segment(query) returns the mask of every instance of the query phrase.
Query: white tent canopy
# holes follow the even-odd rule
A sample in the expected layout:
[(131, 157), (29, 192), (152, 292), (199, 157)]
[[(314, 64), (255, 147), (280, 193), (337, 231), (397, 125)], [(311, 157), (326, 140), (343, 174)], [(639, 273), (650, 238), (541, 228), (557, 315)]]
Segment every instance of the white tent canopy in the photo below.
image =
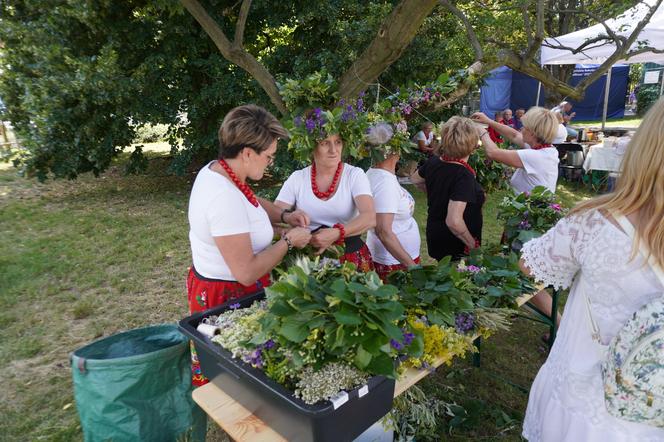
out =
[[(545, 39), (541, 49), (541, 65), (583, 64), (601, 64), (615, 52), (616, 47), (613, 41), (609, 39), (591, 43), (581, 51), (575, 53), (572, 49), (576, 49), (588, 41), (602, 35), (608, 36), (606, 27), (612, 30), (616, 35), (628, 37), (641, 20), (645, 17), (653, 0), (642, 2), (615, 18), (605, 21), (606, 28), (602, 23), (558, 37), (552, 37)], [(639, 34), (629, 51), (633, 51), (645, 46), (664, 51), (664, 3), (662, 3)], [(648, 51), (626, 58), (618, 60), (615, 64), (629, 64), (651, 62), (664, 64), (664, 53), (659, 53)], [(605, 126), (608, 101), (608, 94), (611, 78), (611, 69), (609, 69), (607, 75), (602, 124), (602, 130)], [(562, 46), (569, 49), (552, 48), (548, 46)], [(664, 78), (661, 83), (664, 87)]]
[[(541, 65), (581, 64), (601, 64), (615, 52), (615, 44), (610, 40), (593, 43), (581, 52), (575, 53), (568, 49), (556, 49), (546, 46), (564, 46), (570, 48), (577, 48), (590, 39), (607, 34), (605, 27), (600, 23), (584, 29), (558, 37), (551, 37), (546, 39), (541, 49)], [(639, 45), (644, 43), (648, 46), (660, 50), (664, 50), (664, 3), (662, 3), (649, 22), (642, 30), (630, 50), (638, 49)], [(648, 11), (648, 2), (641, 2), (636, 6), (626, 11), (616, 18), (608, 20), (604, 23), (618, 35), (628, 37)], [(629, 58), (619, 60), (615, 63), (643, 63), (647, 62), (664, 63), (664, 53), (654, 53), (649, 51)]]

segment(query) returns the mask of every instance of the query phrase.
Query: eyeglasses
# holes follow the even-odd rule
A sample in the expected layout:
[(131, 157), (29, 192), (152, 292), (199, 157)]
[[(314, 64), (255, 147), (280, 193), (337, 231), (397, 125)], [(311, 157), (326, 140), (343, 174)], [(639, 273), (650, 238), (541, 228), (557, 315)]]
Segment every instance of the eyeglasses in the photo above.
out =
[(272, 155), (266, 155), (268, 160), (268, 166), (270, 166), (274, 163), (276, 155), (276, 154)]

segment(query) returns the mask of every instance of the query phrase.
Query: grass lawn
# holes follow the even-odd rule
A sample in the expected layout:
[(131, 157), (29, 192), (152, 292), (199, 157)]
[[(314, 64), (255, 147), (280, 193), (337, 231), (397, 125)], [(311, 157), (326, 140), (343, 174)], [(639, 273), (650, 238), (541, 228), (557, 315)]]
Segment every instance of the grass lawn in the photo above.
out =
[[(637, 128), (641, 125), (642, 117), (632, 116), (618, 119), (610, 119), (606, 121), (606, 127), (620, 127)], [(601, 127), (602, 122), (600, 118), (600, 120), (572, 120), (571, 125), (574, 127)]]
[[(73, 397), (68, 353), (95, 339), (121, 331), (150, 324), (176, 321), (187, 315), (184, 282), (190, 259), (186, 210), (193, 176), (175, 177), (164, 174), (166, 158), (153, 157), (147, 175), (123, 177), (120, 165), (99, 177), (84, 176), (76, 181), (59, 181), (42, 184), (16, 177), (13, 170), (0, 168), (0, 384), (0, 426), (3, 440), (15, 441), (34, 440), (65, 441), (82, 439)], [(519, 318), (510, 331), (495, 336), (483, 346), (483, 367), (476, 370), (467, 359), (442, 369), (422, 383), (427, 393), (461, 404), (470, 415), (450, 433), (447, 420), (440, 423), (440, 438), (446, 440), (518, 440), (527, 398), (525, 393), (502, 379), (528, 387), (545, 358), (539, 340), (543, 327)], [(485, 240), (497, 243), (501, 230), (495, 215), (496, 205), (505, 193), (490, 194), (485, 211)], [(589, 194), (564, 184), (559, 191), (568, 205)], [(426, 212), (424, 195), (413, 189), (417, 202), (417, 217), (423, 230)], [(210, 441), (222, 438), (218, 431), (212, 431)]]

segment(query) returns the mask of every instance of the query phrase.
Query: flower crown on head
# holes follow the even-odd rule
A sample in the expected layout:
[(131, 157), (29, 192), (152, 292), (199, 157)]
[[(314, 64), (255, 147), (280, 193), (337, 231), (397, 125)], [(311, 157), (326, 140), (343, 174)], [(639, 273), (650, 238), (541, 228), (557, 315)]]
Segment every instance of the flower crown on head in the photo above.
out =
[(354, 102), (347, 102), (342, 99), (332, 110), (324, 110), (319, 107), (314, 108), (301, 115), (297, 115), (286, 124), (290, 134), (290, 141), (288, 146), (297, 160), (304, 161), (309, 160), (318, 142), (334, 134), (339, 134), (343, 141), (345, 150), (350, 157), (358, 159), (364, 157), (362, 147), (366, 130), (368, 124), (367, 115), (362, 96)]
[(408, 156), (414, 152), (415, 143), (411, 141), (408, 131), (408, 125), (400, 112), (396, 112), (392, 110), (383, 111), (378, 106), (375, 112), (369, 112), (369, 119), (373, 124), (367, 131), (365, 138), (369, 152), (364, 156), (370, 156), (374, 162), (379, 162), (391, 155), (397, 154), (401, 156)]

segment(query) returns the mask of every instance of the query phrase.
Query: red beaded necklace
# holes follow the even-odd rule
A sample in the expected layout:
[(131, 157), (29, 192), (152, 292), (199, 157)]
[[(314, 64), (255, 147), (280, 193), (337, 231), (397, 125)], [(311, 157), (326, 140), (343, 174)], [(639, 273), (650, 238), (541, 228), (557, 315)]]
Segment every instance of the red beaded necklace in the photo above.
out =
[(320, 199), (326, 199), (330, 197), (334, 193), (340, 177), (343, 165), (340, 161), (336, 170), (331, 184), (328, 190), (322, 193), (318, 188), (316, 181), (316, 165), (313, 161), (311, 172), (311, 184), (314, 195)]
[(465, 161), (461, 159), (457, 159), (451, 158), (445, 155), (444, 155), (440, 158), (444, 161), (447, 162), (460, 164), (473, 174), (473, 176), (476, 176), (476, 173), (472, 167)]
[(533, 150), (539, 150), (541, 149), (553, 147), (553, 145), (551, 144), (538, 144), (531, 146), (532, 151)]
[(242, 182), (238, 179), (236, 175), (231, 168), (224, 159), (219, 159), (218, 162), (226, 172), (232, 181), (245, 196), (252, 205), (258, 208), (259, 204), (254, 193), (251, 189), (246, 183)]

